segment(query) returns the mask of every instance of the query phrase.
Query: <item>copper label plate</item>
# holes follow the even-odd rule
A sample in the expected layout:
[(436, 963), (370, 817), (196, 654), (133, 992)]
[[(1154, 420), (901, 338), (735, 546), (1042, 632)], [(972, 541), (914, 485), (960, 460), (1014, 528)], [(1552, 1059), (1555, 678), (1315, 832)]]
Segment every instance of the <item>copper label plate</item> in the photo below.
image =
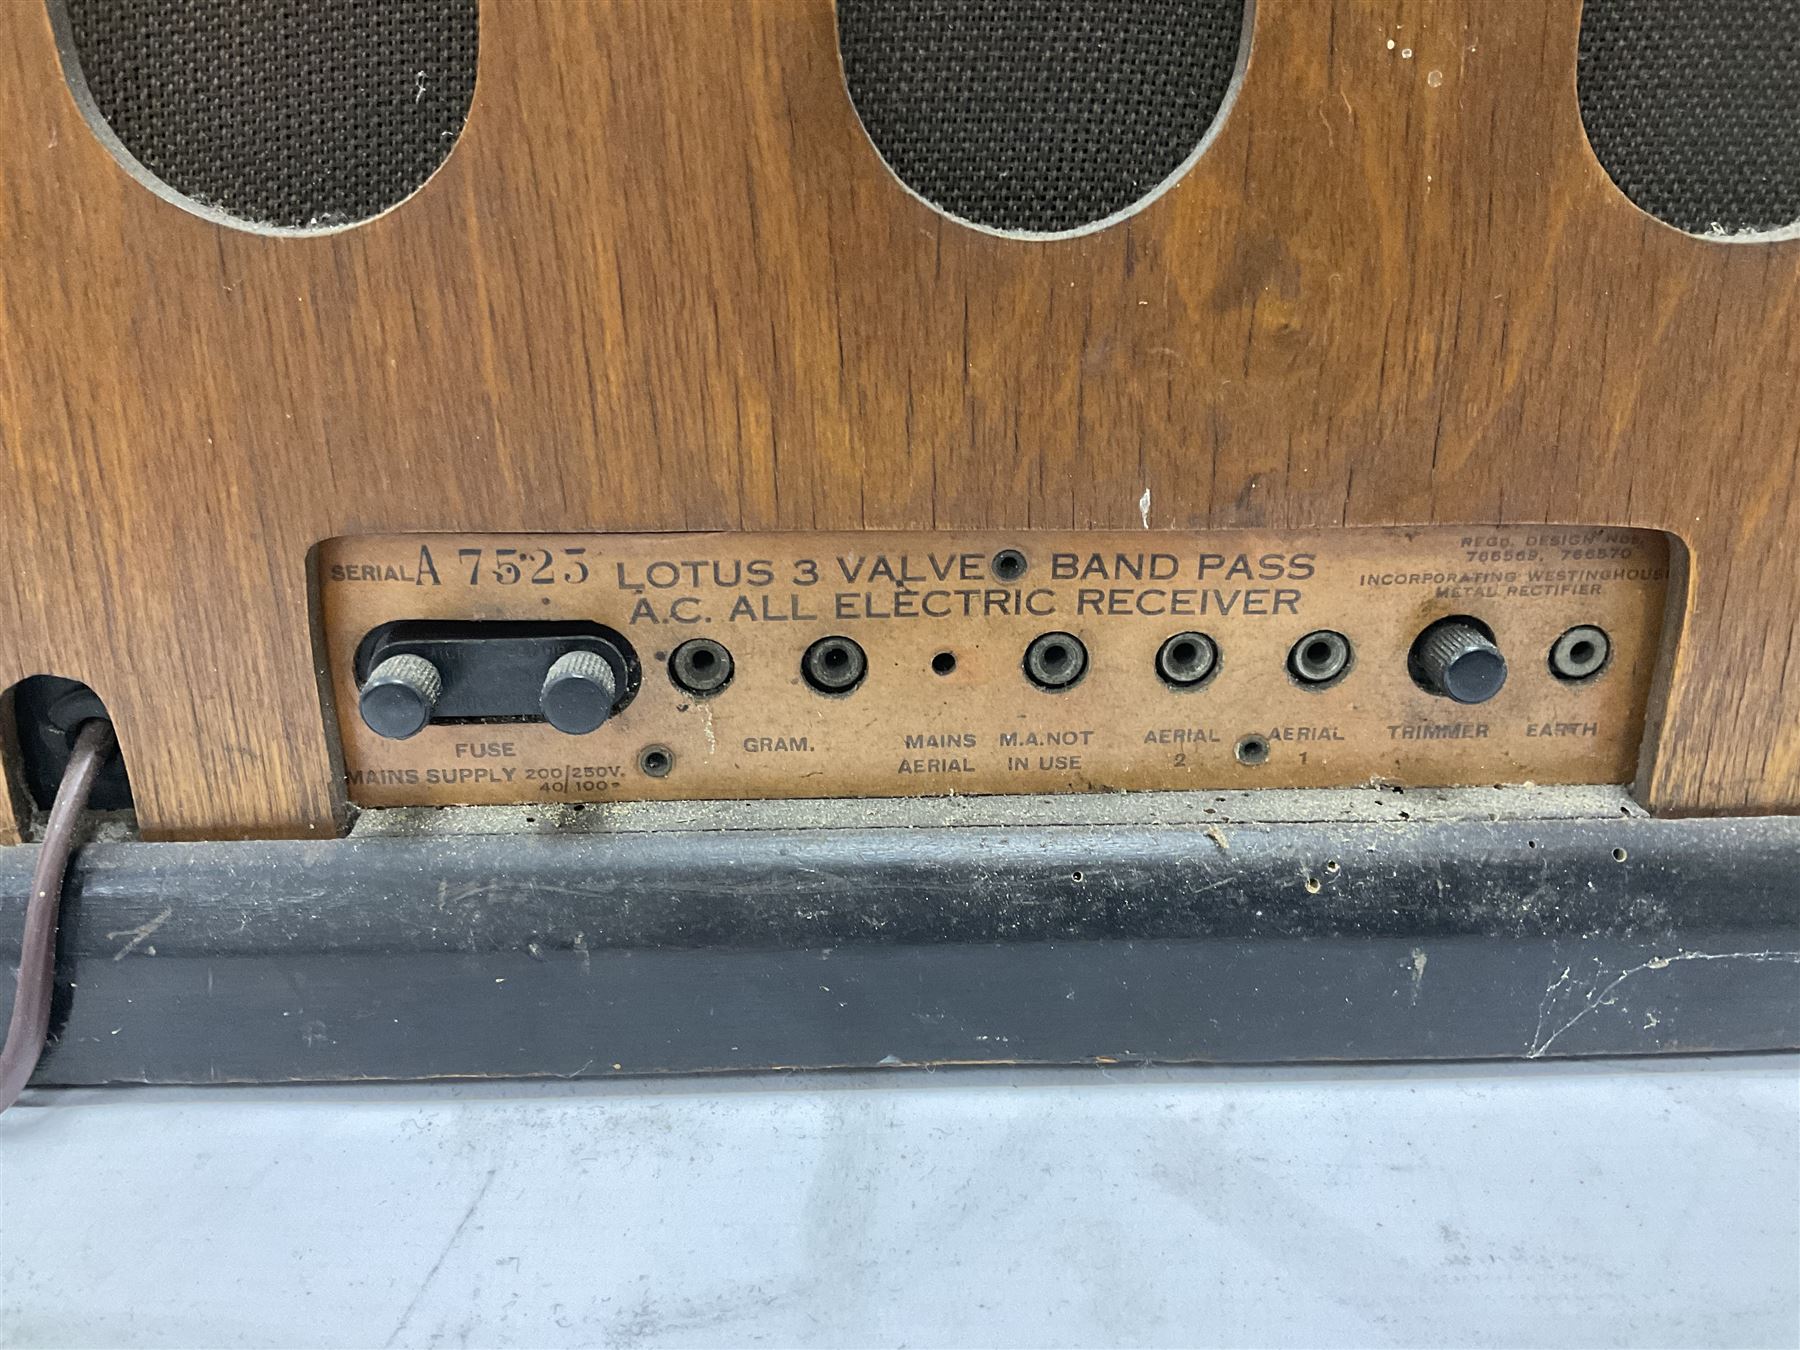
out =
[[(1625, 782), (1634, 774), (1660, 642), (1670, 551), (1658, 531), (1573, 527), (1431, 528), (1316, 531), (405, 535), (330, 539), (316, 552), (323, 639), (351, 800), (368, 805), (1066, 792), (1220, 787)], [(591, 735), (568, 736), (541, 722), (434, 724), (406, 741), (383, 740), (357, 714), (356, 648), (370, 629), (392, 620), (595, 620), (626, 635), (643, 667), (642, 686), (631, 704)], [(1407, 652), (1426, 625), (1457, 614), (1490, 627), (1510, 669), (1501, 693), (1470, 707), (1423, 690), (1408, 672)], [(868, 675), (851, 694), (822, 695), (801, 678), (802, 652), (826, 635), (851, 638), (867, 652)], [(698, 698), (672, 683), (669, 653), (693, 636), (727, 646), (736, 672), (724, 690)], [(1034, 686), (1023, 668), (1027, 644), (1050, 631), (1074, 635), (1088, 651), (1085, 676), (1060, 692)], [(1354, 649), (1350, 670), (1329, 688), (1305, 687), (1288, 670), (1293, 644), (1320, 629), (1343, 634)], [(1215, 674), (1198, 688), (1171, 688), (1154, 666), (1160, 645), (1181, 631), (1207, 634), (1221, 653)], [(1599, 675), (1573, 684), (1551, 674), (1551, 644), (1577, 624), (1605, 629), (1613, 656)], [(667, 752), (668, 772), (655, 777), (640, 766), (650, 748)], [(994, 562), (1004, 549), (1025, 555), (1021, 576)]]

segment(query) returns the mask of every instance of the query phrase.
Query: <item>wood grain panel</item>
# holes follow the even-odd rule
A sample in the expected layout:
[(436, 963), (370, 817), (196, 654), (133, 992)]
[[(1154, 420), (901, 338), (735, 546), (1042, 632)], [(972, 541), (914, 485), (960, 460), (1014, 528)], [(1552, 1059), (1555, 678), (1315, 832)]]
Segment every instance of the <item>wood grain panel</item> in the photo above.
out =
[(18, 723), (11, 690), (0, 693), (0, 847), (19, 843), (23, 838), (28, 815), (27, 790), (23, 778), (23, 769), (16, 731)]
[(947, 222), (895, 184), (860, 131), (842, 85), (829, 0), (488, 0), (471, 124), (443, 170), (408, 204), (336, 236), (279, 240), (213, 225), (155, 198), (109, 158), (68, 96), (41, 7), (0, 5), (0, 426), (6, 491), (0, 565), (0, 685), (43, 669), (89, 681), (115, 710), (147, 831), (160, 837), (329, 833), (343, 809), (309, 635), (306, 551), (328, 536), (396, 531), (1135, 527), (1146, 490), (1155, 527), (1569, 521), (1671, 528), (1692, 547), (1689, 613), (1641, 789), (1668, 812), (1800, 807), (1799, 664), (1800, 244), (1724, 245), (1686, 237), (1643, 216), (1608, 181), (1585, 145), (1573, 90), (1578, 0), (1260, 0), (1244, 87), (1214, 146), (1180, 184), (1136, 217), (1094, 236), (1039, 244), (996, 239)]

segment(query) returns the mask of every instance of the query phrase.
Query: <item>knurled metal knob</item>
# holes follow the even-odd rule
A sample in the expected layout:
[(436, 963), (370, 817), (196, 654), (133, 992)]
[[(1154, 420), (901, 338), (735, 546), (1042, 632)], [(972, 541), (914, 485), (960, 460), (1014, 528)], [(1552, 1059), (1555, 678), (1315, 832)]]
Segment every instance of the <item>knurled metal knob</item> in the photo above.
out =
[(1417, 674), (1428, 689), (1464, 704), (1477, 704), (1487, 701), (1499, 693), (1508, 675), (1505, 658), (1493, 641), (1471, 624), (1448, 622), (1435, 626), (1419, 641), (1414, 654)]
[(610, 717), (617, 695), (617, 683), (612, 667), (603, 657), (591, 651), (580, 650), (567, 653), (556, 660), (547, 673), (540, 696), (540, 707), (547, 722), (558, 730), (571, 735), (587, 734), (598, 729)]
[(401, 654), (384, 659), (367, 677), (359, 691), (359, 708), (362, 718), (371, 731), (387, 739), (406, 739), (416, 734), (428, 724), (443, 687), (442, 677), (437, 667), (426, 658), (410, 654)]

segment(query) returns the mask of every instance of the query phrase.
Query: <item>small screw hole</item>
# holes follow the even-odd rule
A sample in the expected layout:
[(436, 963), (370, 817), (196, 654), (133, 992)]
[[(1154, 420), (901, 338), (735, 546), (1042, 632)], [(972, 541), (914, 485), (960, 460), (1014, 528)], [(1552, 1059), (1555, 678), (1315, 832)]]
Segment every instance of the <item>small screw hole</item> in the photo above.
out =
[(663, 746), (648, 746), (640, 752), (638, 763), (641, 772), (650, 777), (659, 778), (667, 776), (672, 769), (673, 761), (673, 753)]
[(936, 654), (931, 661), (931, 670), (939, 676), (946, 676), (952, 673), (957, 667), (957, 659), (953, 652), (944, 651)]
[(1003, 581), (1013, 581), (1022, 576), (1028, 568), (1026, 556), (1014, 549), (1005, 549), (996, 553), (991, 562), (991, 570), (996, 578)]
[(1259, 736), (1252, 735), (1241, 738), (1235, 749), (1236, 758), (1240, 763), (1250, 766), (1260, 765), (1266, 762), (1269, 756), (1269, 749), (1267, 741)]
[(1626, 850), (1621, 847), (1615, 847), (1612, 851), (1612, 857), (1615, 862), (1623, 862), (1627, 860), (1628, 855)]

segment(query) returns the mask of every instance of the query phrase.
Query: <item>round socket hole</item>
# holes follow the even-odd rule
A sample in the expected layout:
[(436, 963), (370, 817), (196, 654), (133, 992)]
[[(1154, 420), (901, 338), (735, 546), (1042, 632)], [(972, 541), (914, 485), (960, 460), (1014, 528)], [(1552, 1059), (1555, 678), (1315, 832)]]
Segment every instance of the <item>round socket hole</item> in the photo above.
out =
[(1032, 683), (1045, 690), (1058, 691), (1071, 687), (1081, 679), (1087, 668), (1088, 654), (1084, 644), (1073, 635), (1065, 632), (1052, 632), (1038, 636), (1027, 648), (1023, 663), (1025, 672)]
[(669, 657), (669, 671), (672, 682), (687, 693), (703, 696), (718, 692), (731, 682), (734, 671), (734, 661), (728, 649), (716, 641), (702, 638), (689, 640), (679, 645)]
[(1559, 679), (1572, 682), (1590, 679), (1603, 671), (1610, 658), (1610, 638), (1604, 630), (1596, 626), (1583, 625), (1569, 629), (1556, 640), (1551, 649), (1549, 662), (1552, 673)]
[(957, 659), (954, 653), (949, 651), (941, 651), (934, 655), (930, 663), (931, 671), (940, 676), (946, 676), (954, 672), (957, 667)]
[(1289, 672), (1303, 686), (1316, 689), (1328, 687), (1342, 678), (1348, 670), (1352, 659), (1351, 643), (1343, 634), (1330, 630), (1319, 630), (1301, 637), (1290, 650), (1288, 664)]
[(1218, 647), (1212, 638), (1200, 632), (1180, 632), (1168, 638), (1158, 650), (1155, 663), (1158, 675), (1167, 684), (1176, 689), (1191, 689), (1202, 685), (1215, 673), (1218, 663)]
[(1240, 738), (1235, 747), (1234, 754), (1239, 763), (1248, 766), (1260, 766), (1268, 761), (1270, 751), (1268, 742), (1262, 735), (1250, 734)]
[(866, 654), (860, 645), (848, 637), (834, 636), (815, 641), (806, 651), (802, 660), (802, 674), (807, 683), (818, 692), (829, 694), (845, 694), (855, 689), (863, 680), (867, 672)]
[(667, 747), (662, 745), (651, 745), (643, 748), (638, 755), (638, 765), (640, 772), (649, 777), (656, 778), (666, 778), (673, 768), (674, 760), (673, 752)]
[(994, 555), (991, 561), (991, 573), (998, 580), (1006, 582), (1016, 581), (1024, 575), (1028, 568), (1028, 560), (1020, 550), (1010, 548), (1001, 550)]

